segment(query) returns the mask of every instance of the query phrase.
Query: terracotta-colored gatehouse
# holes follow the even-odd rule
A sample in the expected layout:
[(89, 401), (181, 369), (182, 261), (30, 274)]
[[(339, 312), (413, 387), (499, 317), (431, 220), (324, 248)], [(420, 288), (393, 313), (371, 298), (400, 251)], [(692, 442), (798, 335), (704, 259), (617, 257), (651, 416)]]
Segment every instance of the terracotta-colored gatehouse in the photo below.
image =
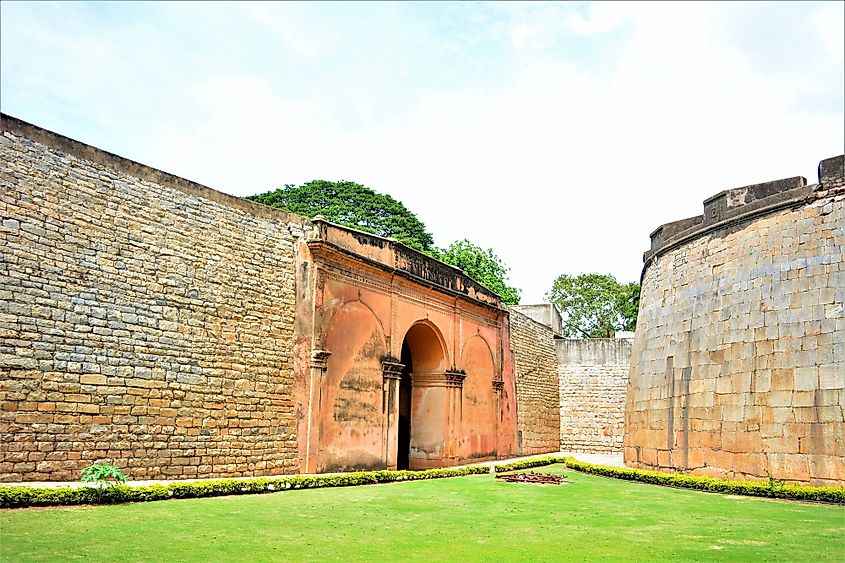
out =
[(307, 241), (300, 244), (298, 274), (303, 293), (297, 304), (296, 374), (301, 466), (308, 472), (338, 471), (366, 468), (421, 469), (512, 455), (515, 450), (515, 389), (511, 357), (507, 346), (507, 315), (495, 295), (454, 269), (393, 241), (316, 220)]

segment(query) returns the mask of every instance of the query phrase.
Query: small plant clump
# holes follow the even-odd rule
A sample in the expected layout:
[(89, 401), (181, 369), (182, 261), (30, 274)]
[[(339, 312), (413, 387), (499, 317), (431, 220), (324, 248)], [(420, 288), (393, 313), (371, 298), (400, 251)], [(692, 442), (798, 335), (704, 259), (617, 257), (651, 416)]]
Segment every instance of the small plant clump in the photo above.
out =
[(117, 466), (106, 464), (100, 464), (96, 463), (82, 470), (81, 481), (84, 482), (110, 485), (118, 483), (125, 483), (128, 479)]

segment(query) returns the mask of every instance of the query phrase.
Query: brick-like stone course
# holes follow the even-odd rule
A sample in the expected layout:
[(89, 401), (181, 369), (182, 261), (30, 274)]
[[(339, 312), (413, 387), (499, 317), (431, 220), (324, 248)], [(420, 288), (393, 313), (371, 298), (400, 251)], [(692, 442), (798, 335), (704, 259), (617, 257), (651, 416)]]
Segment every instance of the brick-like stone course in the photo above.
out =
[(556, 341), (558, 371), (560, 386), (560, 451), (588, 453), (621, 453), (624, 434), (624, 408), (631, 354), (632, 340), (621, 339), (561, 339)]
[(0, 481), (75, 480), (86, 465), (104, 461), (118, 465), (134, 479), (239, 476), (291, 473), (298, 471), (296, 426), (293, 400), (294, 242), (305, 224), (283, 213), (249, 212), (251, 203), (226, 205), (217, 200), (236, 199), (198, 186), (196, 193), (176, 187), (189, 182), (152, 170), (145, 180), (145, 167), (56, 135), (56, 145), (36, 141), (20, 132), (26, 128), (4, 118), (0, 150), (0, 363), (1, 419)]
[(510, 309), (510, 339), (514, 360), (516, 381), (518, 432), (518, 444), (522, 455), (528, 455), (558, 451), (560, 436), (560, 402), (554, 339), (554, 333), (552, 329), (512, 309)]
[(845, 484), (845, 259), (845, 196), (842, 192), (842, 157), (823, 161), (821, 185), (807, 188), (801, 198), (786, 206), (701, 235), (663, 253), (659, 248), (644, 271), (639, 319), (632, 360), (626, 409), (625, 460), (630, 465), (740, 478), (776, 478), (815, 484)]

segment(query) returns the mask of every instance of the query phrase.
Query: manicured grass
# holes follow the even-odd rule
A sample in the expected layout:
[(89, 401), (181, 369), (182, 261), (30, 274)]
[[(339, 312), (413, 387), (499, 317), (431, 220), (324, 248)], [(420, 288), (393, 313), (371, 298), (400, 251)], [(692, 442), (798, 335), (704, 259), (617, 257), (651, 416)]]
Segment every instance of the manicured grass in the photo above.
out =
[(573, 485), (544, 486), (498, 482), (488, 475), (354, 487), (289, 491), (275, 494), (167, 501), (111, 506), (9, 510), (0, 512), (0, 561), (74, 560), (157, 561), (385, 560), (454, 561), (499, 560), (522, 561), (642, 560), (701, 561), (804, 561), (845, 560), (845, 508), (687, 491), (597, 477), (553, 466), (536, 471), (565, 472)]

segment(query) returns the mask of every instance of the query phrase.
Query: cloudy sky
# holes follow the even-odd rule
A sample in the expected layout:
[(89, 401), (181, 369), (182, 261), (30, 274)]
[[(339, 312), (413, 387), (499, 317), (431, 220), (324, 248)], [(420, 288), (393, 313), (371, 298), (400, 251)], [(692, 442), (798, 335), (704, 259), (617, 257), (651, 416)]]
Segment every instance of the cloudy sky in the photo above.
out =
[(510, 282), (523, 290), (523, 303), (539, 302), (559, 273), (605, 272), (625, 281), (638, 280), (649, 233), (662, 223), (702, 213), (702, 200), (724, 189), (800, 174), (815, 183), (818, 160), (845, 152), (844, 2), (661, 3), (236, 3), (1, 3), (0, 11), (0, 106), (3, 112), (126, 157), (239, 196), (314, 179), (353, 180), (396, 197), (419, 216), (442, 247), (461, 237), (493, 249), (511, 268)]

